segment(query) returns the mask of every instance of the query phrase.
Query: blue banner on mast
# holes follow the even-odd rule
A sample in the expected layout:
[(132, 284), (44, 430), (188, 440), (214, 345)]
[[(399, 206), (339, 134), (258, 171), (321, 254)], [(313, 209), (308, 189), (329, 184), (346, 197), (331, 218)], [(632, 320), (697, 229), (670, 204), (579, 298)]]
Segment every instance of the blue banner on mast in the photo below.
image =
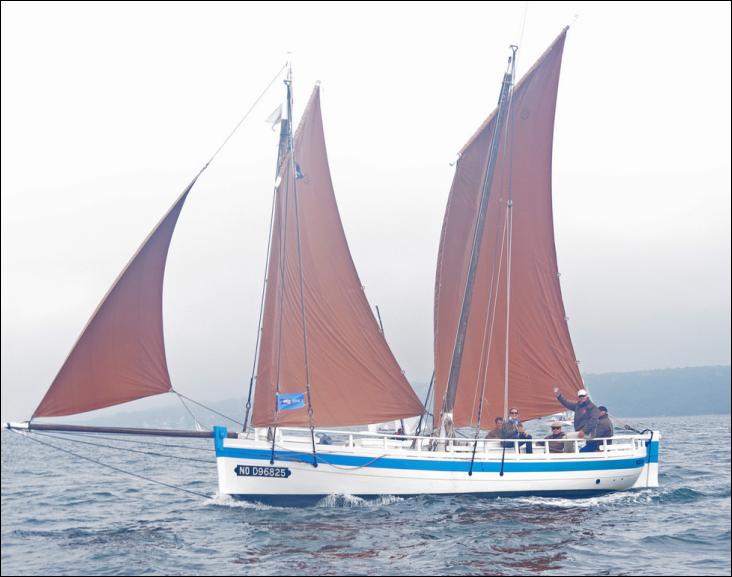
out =
[(280, 411), (293, 410), (305, 407), (305, 393), (284, 393), (286, 394), (276, 393), (277, 401), (277, 410)]

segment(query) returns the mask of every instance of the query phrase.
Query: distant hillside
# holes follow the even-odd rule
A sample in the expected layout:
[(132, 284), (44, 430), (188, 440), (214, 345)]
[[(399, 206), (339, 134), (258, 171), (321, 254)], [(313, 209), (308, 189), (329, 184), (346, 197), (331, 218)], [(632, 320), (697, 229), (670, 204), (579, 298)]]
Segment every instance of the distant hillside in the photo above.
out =
[(730, 414), (730, 366), (707, 366), (618, 373), (590, 374), (583, 375), (585, 383), (594, 401), (598, 404), (607, 405), (610, 412), (616, 415), (629, 417), (652, 416), (670, 416), (708, 414)]
[[(585, 383), (596, 403), (607, 405), (612, 415), (623, 417), (639, 417), (711, 414), (730, 414), (730, 366), (708, 366), (618, 373), (584, 374)], [(192, 419), (178, 402), (171, 401), (171, 406), (130, 412), (109, 413), (91, 418), (68, 419), (64, 422), (74, 421), (111, 426), (125, 426), (190, 428), (194, 426)], [(245, 401), (245, 397), (220, 401), (205, 401), (206, 405), (237, 420), (243, 419)], [(202, 426), (209, 427), (215, 424), (223, 424), (234, 430), (237, 425), (190, 403), (190, 407)], [(427, 390), (427, 383), (413, 383), (415, 390), (422, 400)]]
[[(595, 403), (606, 405), (611, 413), (617, 416), (634, 417), (694, 415), (705, 414), (730, 414), (730, 366), (707, 366), (697, 367), (662, 369), (645, 371), (590, 374), (583, 375), (585, 384)], [(427, 390), (427, 384), (417, 383), (413, 387), (422, 400)]]

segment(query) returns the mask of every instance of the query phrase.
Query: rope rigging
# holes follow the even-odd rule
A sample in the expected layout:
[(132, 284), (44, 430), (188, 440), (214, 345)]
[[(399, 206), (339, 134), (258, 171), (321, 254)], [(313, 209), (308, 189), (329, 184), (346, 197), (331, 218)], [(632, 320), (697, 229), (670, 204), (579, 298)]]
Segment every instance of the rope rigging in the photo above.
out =
[[(238, 425), (244, 425), (241, 422), (224, 414), (193, 399), (177, 391), (173, 390), (173, 392), (180, 397), (205, 409), (215, 414), (231, 421)], [(195, 415), (194, 420), (195, 422)]]
[(427, 409), (431, 393), (433, 389), (435, 374), (434, 369), (433, 371), (430, 382), (424, 402), (423, 406), (423, 410), (420, 416), (418, 424), (415, 430), (415, 436), (420, 436), (422, 429), (422, 424), (424, 417), (430, 415), (428, 409)]
[[(170, 443), (166, 443), (144, 440), (130, 439), (119, 437), (111, 437), (97, 433), (88, 433), (80, 432), (64, 431), (60, 434), (67, 436), (76, 436), (113, 441), (123, 443), (127, 443), (143, 445), (152, 445), (170, 448), (185, 449), (195, 451), (204, 451), (210, 454), (210, 448), (202, 447), (197, 447), (186, 445), (182, 445)], [(34, 432), (38, 431), (32, 430)]]
[(137, 478), (146, 481), (190, 494), (208, 499), (214, 499), (211, 496), (178, 486), (174, 485), (155, 479), (138, 474), (80, 454), (65, 448), (53, 444), (34, 437), (29, 434), (20, 432), (11, 428), (11, 431), (35, 442), (65, 453), (69, 454), (77, 458), (108, 468), (117, 472), (129, 475)]
[[(275, 441), (277, 432), (277, 424), (279, 413), (278, 400), (280, 380), (282, 349), (282, 331), (284, 308), (284, 286), (285, 268), (287, 253), (286, 247), (287, 237), (287, 229), (289, 206), (289, 178), (287, 178), (284, 188), (284, 212), (282, 221), (284, 224), (280, 226), (279, 253), (279, 275), (280, 281), (278, 295), (279, 305), (277, 335), (277, 357), (275, 379), (275, 399), (274, 426), (267, 431), (272, 438), (272, 444), (270, 460), (270, 464), (274, 464)], [(285, 81), (287, 96), (287, 111), (288, 121), (286, 134), (281, 134), (279, 151), (284, 150), (282, 145), (286, 138), (287, 149), (292, 157), (293, 152), (292, 139), (292, 113), (291, 72), (290, 63), (288, 62), (288, 71)], [(294, 178), (294, 170), (289, 177)], [(288, 164), (285, 170), (289, 171), (290, 167)], [(286, 171), (285, 177), (289, 176)]]
[(454, 343), (447, 384), (442, 405), (442, 426), (446, 436), (452, 436), (453, 427), (452, 416), (456, 398), (457, 387), (460, 375), (463, 355), (472, 299), (476, 273), (487, 213), (488, 201), (490, 197), (498, 154), (499, 142), (507, 111), (507, 107), (512, 79), (512, 70), (509, 62), (509, 68), (504, 75), (501, 87), (493, 132), (488, 151), (486, 170), (481, 189), (478, 206), (475, 218), (469, 260), (460, 309), (460, 314)]
[[(288, 117), (286, 121), (281, 120), (281, 131), (275, 170), (275, 179), (273, 189), (270, 216), (270, 220), (263, 278), (261, 295), (254, 354), (246, 404), (245, 409), (245, 417), (242, 432), (246, 432), (249, 421), (252, 394), (256, 378), (255, 376), (257, 365), (258, 355), (262, 332), (262, 326), (265, 301), (265, 297), (269, 273), (271, 245), (272, 244), (275, 213), (276, 209), (277, 191), (279, 184), (278, 180), (283, 150), (282, 141), (284, 136), (283, 131), (285, 127), (291, 132), (292, 126), (291, 118)], [(289, 61), (285, 66), (289, 66)]]
[(64, 433), (55, 434), (43, 433), (36, 431), (34, 434), (54, 439), (63, 440), (75, 443), (105, 448), (114, 449), (121, 451), (129, 452), (151, 456), (158, 456), (202, 463), (209, 465), (215, 462), (209, 459), (202, 459), (162, 453), (151, 451), (146, 451), (123, 447), (108, 445), (64, 437)]
[(285, 63), (277, 72), (262, 92), (258, 96), (250, 107), (217, 149), (206, 163), (203, 169), (207, 168), (214, 159), (233, 136), (261, 100), (280, 76), (283, 71), (287, 68), (288, 63)]
[[(307, 327), (304, 299), (304, 278), (302, 254), (300, 222), (299, 205), (297, 191), (297, 168), (295, 158), (295, 151), (292, 129), (289, 133), (289, 144), (291, 169), (295, 214), (297, 249), (299, 272), (300, 304), (303, 336), (304, 360), (309, 426), (311, 435), (313, 458), (313, 467), (318, 467), (315, 441), (313, 413), (311, 394), (310, 369), (309, 361)], [(292, 101), (290, 88), (291, 78), (291, 68), (288, 74), (288, 109), (288, 116), (292, 118)]]
[[(379, 460), (388, 456), (388, 453), (382, 454), (360, 465), (356, 466), (351, 465), (347, 466), (335, 465), (323, 457), (323, 453), (319, 453), (315, 456), (318, 461), (326, 464), (334, 468), (348, 471), (360, 469), (367, 467)], [(307, 464), (313, 464), (310, 460), (301, 459), (297, 457), (297, 453), (281, 445), (276, 444), (276, 447), (284, 451), (286, 451), (291, 454), (287, 456), (278, 455), (277, 460), (284, 461), (297, 462)], [(302, 455), (307, 455), (307, 453), (301, 452)]]
[[(284, 206), (283, 223), (280, 227), (279, 252), (279, 276), (280, 280), (278, 297), (279, 303), (277, 337), (277, 358), (275, 378), (275, 399), (274, 426), (267, 433), (272, 436), (272, 444), (270, 460), (270, 465), (274, 464), (275, 441), (277, 432), (277, 423), (279, 414), (278, 399), (279, 392), (282, 350), (282, 330), (284, 310), (284, 284), (282, 280), (285, 276), (285, 269), (287, 253), (286, 247), (287, 237), (287, 229), (289, 206), (289, 177), (284, 188)], [(288, 118), (287, 133), (281, 135), (280, 151), (284, 150), (281, 143), (286, 139), (288, 151), (292, 152), (291, 96), (291, 85), (290, 81), (291, 73), (288, 62), (288, 72), (285, 82), (287, 93), (287, 110)], [(285, 170), (289, 171), (289, 164)]]
[(181, 395), (176, 393), (177, 397), (181, 403), (193, 420), (195, 428), (200, 431), (204, 430), (204, 428), (199, 422), (194, 414), (185, 402), (181, 396)]
[[(279, 302), (277, 338), (277, 356), (275, 382), (275, 401), (274, 422), (268, 433), (272, 440), (270, 459), (270, 464), (274, 463), (279, 411), (279, 397), (282, 351), (282, 330), (284, 311), (284, 281), (286, 270), (288, 217), (290, 188), (294, 205), (296, 233), (296, 242), (299, 273), (299, 299), (303, 339), (306, 394), (313, 459), (312, 463), (313, 467), (318, 467), (315, 438), (310, 376), (307, 323), (304, 300), (304, 280), (299, 205), (297, 190), (297, 181), (299, 177), (299, 167), (296, 163), (295, 154), (294, 137), (292, 127), (292, 64), (288, 62), (285, 83), (287, 94), (287, 133), (281, 135), (280, 151), (283, 151), (282, 143), (286, 137), (286, 150), (289, 155), (289, 161), (283, 168), (287, 170), (284, 189), (284, 207), (283, 224), (280, 228), (281, 239), (279, 245), (279, 270), (280, 278), (278, 298)], [(251, 396), (254, 371), (254, 367), (248, 396)], [(247, 404), (247, 417), (250, 409), (250, 400)]]

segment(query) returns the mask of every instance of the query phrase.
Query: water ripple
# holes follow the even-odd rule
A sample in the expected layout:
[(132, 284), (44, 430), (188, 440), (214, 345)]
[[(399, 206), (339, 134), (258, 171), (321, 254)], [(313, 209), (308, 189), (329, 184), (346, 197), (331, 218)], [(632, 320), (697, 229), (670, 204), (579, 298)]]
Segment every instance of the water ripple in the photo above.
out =
[(440, 496), (361, 498), (350, 495), (328, 495), (310, 507), (290, 508), (237, 500), (216, 494), (216, 470), (180, 462), (172, 471), (169, 462), (95, 447), (95, 457), (117, 466), (212, 495), (208, 500), (105, 471), (3, 431), (2, 440), (2, 574), (97, 574), (101, 575), (228, 574), (309, 575), (353, 574), (534, 575), (730, 575), (730, 423), (729, 416), (648, 419), (644, 424), (662, 428), (661, 487), (585, 498)]

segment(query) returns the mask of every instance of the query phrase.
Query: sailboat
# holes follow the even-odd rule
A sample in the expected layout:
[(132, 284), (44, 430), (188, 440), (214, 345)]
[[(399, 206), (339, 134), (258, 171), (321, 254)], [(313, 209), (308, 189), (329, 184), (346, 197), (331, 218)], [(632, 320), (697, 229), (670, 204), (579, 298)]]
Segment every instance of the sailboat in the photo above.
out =
[[(432, 408), (420, 401), (401, 370), (369, 305), (351, 257), (337, 207), (326, 151), (319, 88), (316, 84), (295, 131), (292, 121), (292, 73), (285, 78), (287, 114), (281, 117), (274, 204), (256, 360), (241, 432), (216, 425), (211, 432), (87, 427), (37, 421), (41, 418), (73, 415), (173, 391), (166, 360), (162, 316), (163, 279), (169, 245), (179, 214), (205, 165), (150, 234), (102, 300), (29, 422), (5, 424), (16, 431), (50, 430), (213, 438), (220, 494), (250, 499), (274, 500), (342, 494), (362, 496), (469, 493), (492, 494), (582, 494), (658, 486), (659, 431), (649, 431), (596, 440), (598, 451), (582, 452), (583, 439), (564, 440), (564, 452), (551, 452), (547, 443), (488, 439), (480, 435), (513, 406), (520, 407), (524, 420), (550, 415), (559, 409), (553, 388), (570, 398), (583, 388), (562, 302), (553, 231), (551, 176), (553, 124), (566, 27), (523, 78), (514, 85), (516, 46), (512, 48), (496, 108), (460, 152), (444, 218), (436, 272), (434, 322), (435, 370)], [(374, 432), (375, 424), (420, 417), (417, 431)], [(432, 414), (431, 425), (421, 428), (424, 416)]]

